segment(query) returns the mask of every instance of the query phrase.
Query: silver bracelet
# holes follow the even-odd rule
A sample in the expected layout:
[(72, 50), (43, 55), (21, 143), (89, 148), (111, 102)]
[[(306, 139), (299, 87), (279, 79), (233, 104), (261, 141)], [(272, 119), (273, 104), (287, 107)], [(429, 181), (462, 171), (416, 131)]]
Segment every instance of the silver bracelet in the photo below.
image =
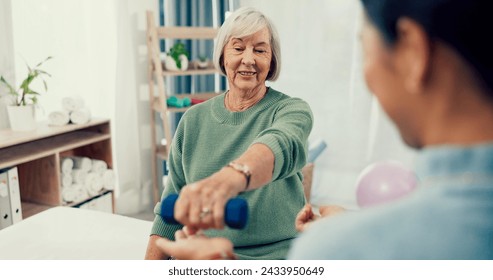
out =
[(235, 162), (231, 162), (226, 166), (230, 167), (244, 175), (246, 180), (246, 186), (244, 190), (242, 191), (247, 191), (250, 183), (250, 179), (252, 174), (248, 166), (245, 165), (240, 163)]

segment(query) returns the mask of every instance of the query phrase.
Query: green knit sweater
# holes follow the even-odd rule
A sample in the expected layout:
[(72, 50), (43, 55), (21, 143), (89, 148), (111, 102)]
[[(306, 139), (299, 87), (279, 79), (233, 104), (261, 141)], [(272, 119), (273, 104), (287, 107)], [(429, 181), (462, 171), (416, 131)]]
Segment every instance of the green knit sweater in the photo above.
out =
[[(307, 152), (307, 139), (312, 127), (312, 114), (308, 104), (299, 98), (292, 98), (269, 87), (264, 98), (251, 108), (241, 112), (231, 112), (224, 107), (225, 93), (205, 102), (194, 106), (185, 113), (177, 128), (169, 156), (169, 176), (162, 198), (174, 193), (179, 193), (183, 186), (210, 176), (245, 152), (251, 144), (262, 143), (270, 147), (275, 156), (275, 163), (272, 182), (258, 189), (238, 195), (247, 200), (249, 207), (249, 218), (247, 226), (242, 230), (226, 228), (222, 230), (207, 230), (205, 235), (226, 237), (233, 242), (236, 254), (242, 259), (282, 259), (286, 257), (291, 241), (296, 235), (294, 224), (297, 213), (305, 204), (302, 182), (301, 168), (306, 164)], [(151, 234), (156, 234), (174, 240), (174, 232), (182, 227), (166, 224), (159, 215), (160, 203), (155, 208), (156, 216)]]

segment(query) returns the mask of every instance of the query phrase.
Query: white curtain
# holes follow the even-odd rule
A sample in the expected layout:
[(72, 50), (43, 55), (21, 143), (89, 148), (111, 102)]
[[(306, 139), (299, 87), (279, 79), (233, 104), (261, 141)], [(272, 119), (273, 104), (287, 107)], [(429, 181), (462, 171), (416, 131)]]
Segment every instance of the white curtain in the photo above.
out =
[(280, 34), (283, 64), (280, 79), (271, 85), (289, 95), (302, 98), (308, 102), (313, 110), (315, 123), (310, 139), (323, 138), (327, 143), (327, 150), (316, 160), (312, 199), (314, 204), (336, 203), (351, 208), (355, 208), (355, 184), (357, 177), (364, 167), (373, 162), (386, 159), (398, 160), (412, 168), (415, 153), (403, 145), (396, 130), (367, 89), (362, 76), (362, 58), (358, 34), (361, 22), (361, 9), (359, 1), (335, 0), (330, 1), (308, 0), (269, 1), (253, 0), (241, 0), (241, 6), (255, 6), (272, 19)]

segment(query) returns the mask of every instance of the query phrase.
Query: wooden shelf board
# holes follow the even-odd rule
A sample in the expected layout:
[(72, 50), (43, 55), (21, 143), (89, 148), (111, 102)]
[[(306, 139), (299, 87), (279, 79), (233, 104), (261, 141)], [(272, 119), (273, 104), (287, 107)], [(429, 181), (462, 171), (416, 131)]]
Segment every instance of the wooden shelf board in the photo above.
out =
[(178, 108), (172, 107), (168, 107), (168, 111), (174, 113), (183, 113), (187, 111), (189, 107)]
[(203, 100), (207, 100), (222, 94), (221, 92), (205, 92), (201, 93), (193, 93), (177, 94), (173, 95), (179, 98), (183, 98), (186, 97), (198, 99)]
[(70, 124), (62, 126), (49, 126), (47, 122), (41, 122), (37, 124), (37, 129), (30, 131), (15, 131), (8, 129), (0, 130), (0, 149), (6, 147), (19, 144), (25, 143), (44, 138), (57, 135), (68, 132), (82, 129), (106, 123), (108, 121), (105, 119), (94, 119), (88, 123), (79, 125), (75, 124)]
[(28, 143), (16, 145), (6, 148), (0, 149), (0, 168), (8, 167), (38, 159), (57, 153), (109, 139), (110, 139), (110, 134), (104, 134), (88, 131), (74, 131), (52, 137), (49, 137)]

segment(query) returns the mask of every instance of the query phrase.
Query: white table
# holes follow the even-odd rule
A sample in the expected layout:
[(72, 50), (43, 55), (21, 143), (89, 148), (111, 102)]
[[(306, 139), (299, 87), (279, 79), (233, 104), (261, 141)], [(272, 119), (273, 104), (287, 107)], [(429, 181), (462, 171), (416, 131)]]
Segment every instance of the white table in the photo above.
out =
[(62, 259), (75, 260), (119, 260), (123, 259), (140, 260), (144, 258), (152, 222), (103, 212), (67, 207), (55, 207), (35, 215), (0, 231), (0, 259), (15, 260), (41, 259), (58, 260)]

